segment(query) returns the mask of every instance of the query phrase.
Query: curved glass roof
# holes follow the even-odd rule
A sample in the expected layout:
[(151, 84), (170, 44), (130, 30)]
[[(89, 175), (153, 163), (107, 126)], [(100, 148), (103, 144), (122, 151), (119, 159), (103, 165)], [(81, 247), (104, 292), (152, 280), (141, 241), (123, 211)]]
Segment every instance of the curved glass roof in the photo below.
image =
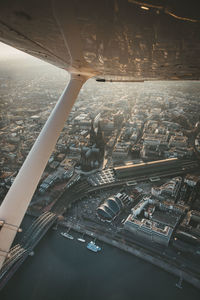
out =
[(112, 211), (116, 214), (120, 211), (120, 207), (116, 200), (111, 198), (109, 198), (106, 202), (106, 204), (110, 207)]
[(98, 216), (102, 219), (109, 220), (113, 219), (112, 218), (104, 209), (100, 208), (98, 208), (97, 211)]

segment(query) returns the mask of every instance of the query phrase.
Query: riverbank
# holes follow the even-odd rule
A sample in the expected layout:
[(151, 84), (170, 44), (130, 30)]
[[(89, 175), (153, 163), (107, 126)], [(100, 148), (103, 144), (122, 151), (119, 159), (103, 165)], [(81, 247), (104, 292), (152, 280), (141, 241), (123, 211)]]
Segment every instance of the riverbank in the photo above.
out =
[(179, 268), (174, 265), (169, 263), (169, 261), (165, 260), (157, 255), (153, 255), (150, 252), (143, 248), (139, 248), (136, 244), (133, 249), (133, 247), (126, 244), (124, 240), (122, 244), (119, 240), (117, 240), (112, 237), (108, 237), (104, 235), (98, 233), (85, 228), (85, 226), (80, 224), (74, 224), (69, 221), (63, 221), (58, 224), (64, 227), (70, 228), (75, 231), (90, 236), (110, 245), (111, 245), (131, 254), (148, 262), (180, 278), (180, 274), (182, 279), (191, 284), (195, 287), (199, 289), (200, 289), (200, 278), (195, 277), (194, 274), (189, 271), (186, 271)]
[[(153, 253), (143, 248), (136, 245), (128, 245), (123, 238), (123, 242), (119, 239), (113, 237), (112, 235), (108, 236), (108, 232), (106, 232), (106, 236), (103, 232), (98, 234), (97, 230), (89, 229), (83, 224), (78, 223), (78, 224), (73, 223), (70, 221), (63, 221), (58, 224), (64, 227), (70, 228), (75, 231), (90, 236), (110, 245), (118, 248), (150, 263), (180, 278), (180, 277), (185, 281), (191, 284), (196, 288), (200, 289), (200, 278), (196, 277), (191, 271), (181, 269), (177, 266), (176, 266), (174, 261), (170, 261), (166, 258), (164, 258), (155, 253)], [(27, 213), (32, 217), (37, 217), (37, 213), (31, 213)]]

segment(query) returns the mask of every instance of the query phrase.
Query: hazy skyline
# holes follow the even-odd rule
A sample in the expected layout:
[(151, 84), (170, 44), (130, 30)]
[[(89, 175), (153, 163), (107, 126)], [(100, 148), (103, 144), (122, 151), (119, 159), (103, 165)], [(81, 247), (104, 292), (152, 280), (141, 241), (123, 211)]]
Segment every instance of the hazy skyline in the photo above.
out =
[(7, 45), (1, 42), (0, 43), (0, 58), (1, 60), (16, 58), (20, 58), (25, 57), (23, 58), (29, 57), (31, 56), (17, 49)]
[(23, 61), (23, 60), (27, 62), (28, 61), (32, 63), (38, 64), (49, 64), (44, 61), (37, 58), (26, 53), (4, 43), (0, 42), (0, 62), (19, 61)]

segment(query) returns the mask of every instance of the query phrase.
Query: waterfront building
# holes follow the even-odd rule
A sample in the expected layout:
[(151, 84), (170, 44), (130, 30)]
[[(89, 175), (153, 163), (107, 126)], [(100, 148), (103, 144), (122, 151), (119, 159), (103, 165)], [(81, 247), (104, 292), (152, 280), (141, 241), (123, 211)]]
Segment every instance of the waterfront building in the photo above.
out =
[(141, 214), (141, 213), (144, 209), (149, 203), (152, 204), (156, 203), (155, 202), (155, 200), (147, 197), (144, 197), (136, 206), (131, 209), (131, 210), (133, 217), (136, 217)]
[(182, 215), (174, 211), (169, 211), (159, 210), (157, 206), (156, 208), (157, 209), (153, 211), (152, 215), (150, 215), (150, 219), (155, 222), (165, 225), (172, 227), (170, 228), (175, 228), (179, 222)]
[(130, 214), (124, 223), (124, 229), (128, 231), (133, 233), (134, 234), (144, 238), (153, 242), (154, 242), (168, 246), (173, 232), (173, 229), (169, 226), (164, 225), (160, 223), (156, 222), (146, 219), (141, 219), (141, 220), (134, 218), (135, 217), (131, 214)]

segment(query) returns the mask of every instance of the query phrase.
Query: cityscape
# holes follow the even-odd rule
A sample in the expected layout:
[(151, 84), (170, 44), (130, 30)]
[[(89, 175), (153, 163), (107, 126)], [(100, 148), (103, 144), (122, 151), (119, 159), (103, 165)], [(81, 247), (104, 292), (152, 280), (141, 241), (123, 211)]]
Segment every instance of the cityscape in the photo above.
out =
[[(95, 249), (104, 251), (97, 244), (106, 243), (139, 257), (177, 276), (177, 287), (182, 289), (182, 281), (186, 281), (196, 287), (200, 287), (200, 170), (200, 107), (199, 96), (200, 86), (198, 81), (174, 82), (106, 83), (90, 80), (83, 87), (60, 136), (55, 149), (50, 158), (26, 213), (33, 218), (33, 225), (19, 235), (19, 243), (13, 246), (1, 272), (3, 286), (14, 272), (13, 268), (22, 263), (23, 259), (32, 253), (37, 244), (51, 226), (61, 227), (65, 238), (73, 239), (73, 231), (81, 234), (82, 243), (88, 237), (92, 238)], [(68, 74), (49, 65), (39, 63), (29, 71), (28, 62), (23, 68), (14, 63), (8, 66), (1, 62), (0, 89), (1, 105), (0, 125), (1, 145), (0, 167), (0, 200), (3, 200), (21, 166), (67, 82), (69, 78)]]

